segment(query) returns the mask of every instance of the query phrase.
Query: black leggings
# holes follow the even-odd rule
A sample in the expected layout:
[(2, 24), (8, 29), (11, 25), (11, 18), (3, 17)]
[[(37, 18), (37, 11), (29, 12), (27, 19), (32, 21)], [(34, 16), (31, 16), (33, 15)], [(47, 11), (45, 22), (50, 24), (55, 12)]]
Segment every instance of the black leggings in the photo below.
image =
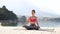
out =
[(26, 24), (25, 28), (28, 30), (39, 30), (39, 27), (34, 24), (29, 25), (31, 26), (27, 26)]

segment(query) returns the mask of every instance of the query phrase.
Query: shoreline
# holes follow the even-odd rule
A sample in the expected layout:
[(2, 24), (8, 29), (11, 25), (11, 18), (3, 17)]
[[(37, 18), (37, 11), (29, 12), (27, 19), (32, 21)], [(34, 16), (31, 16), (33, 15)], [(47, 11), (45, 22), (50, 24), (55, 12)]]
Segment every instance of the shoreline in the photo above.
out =
[[(60, 27), (41, 27), (41, 30), (27, 30), (24, 28), (20, 26), (1, 26), (1, 23), (0, 26), (0, 34), (60, 34)], [(55, 29), (52, 31), (50, 30)], [(45, 30), (44, 31), (44, 29), (45, 29)]]

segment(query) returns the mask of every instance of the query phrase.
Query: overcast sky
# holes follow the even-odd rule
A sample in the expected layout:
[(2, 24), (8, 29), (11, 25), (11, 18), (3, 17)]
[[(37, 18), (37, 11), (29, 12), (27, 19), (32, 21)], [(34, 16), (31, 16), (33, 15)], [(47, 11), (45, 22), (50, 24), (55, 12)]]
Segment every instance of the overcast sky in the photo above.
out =
[(25, 15), (30, 16), (31, 14), (31, 10), (34, 9), (36, 10), (36, 15), (39, 16), (52, 17), (60, 17), (60, 0), (0, 0), (0, 6), (1, 8), (4, 4), (6, 7), (6, 8), (12, 11), (17, 15)]

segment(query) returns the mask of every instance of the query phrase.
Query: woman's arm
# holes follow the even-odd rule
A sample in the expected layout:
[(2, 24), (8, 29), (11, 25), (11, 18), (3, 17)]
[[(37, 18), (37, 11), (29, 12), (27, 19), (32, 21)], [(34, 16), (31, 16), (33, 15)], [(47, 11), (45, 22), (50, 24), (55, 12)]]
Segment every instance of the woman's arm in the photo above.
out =
[(38, 21), (37, 24), (39, 27)]
[(39, 27), (38, 18), (35, 18), (37, 19), (37, 24)]

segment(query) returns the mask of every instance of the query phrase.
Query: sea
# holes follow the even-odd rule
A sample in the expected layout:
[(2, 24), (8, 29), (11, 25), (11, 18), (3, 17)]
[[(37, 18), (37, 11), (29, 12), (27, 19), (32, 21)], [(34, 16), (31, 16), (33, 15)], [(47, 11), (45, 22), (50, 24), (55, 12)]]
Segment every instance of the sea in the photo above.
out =
[[(40, 22), (42, 21), (38, 22), (40, 27), (60, 27), (60, 22), (48, 21)], [(23, 23), (21, 22), (19, 22), (17, 26), (18, 27), (23, 26)]]

